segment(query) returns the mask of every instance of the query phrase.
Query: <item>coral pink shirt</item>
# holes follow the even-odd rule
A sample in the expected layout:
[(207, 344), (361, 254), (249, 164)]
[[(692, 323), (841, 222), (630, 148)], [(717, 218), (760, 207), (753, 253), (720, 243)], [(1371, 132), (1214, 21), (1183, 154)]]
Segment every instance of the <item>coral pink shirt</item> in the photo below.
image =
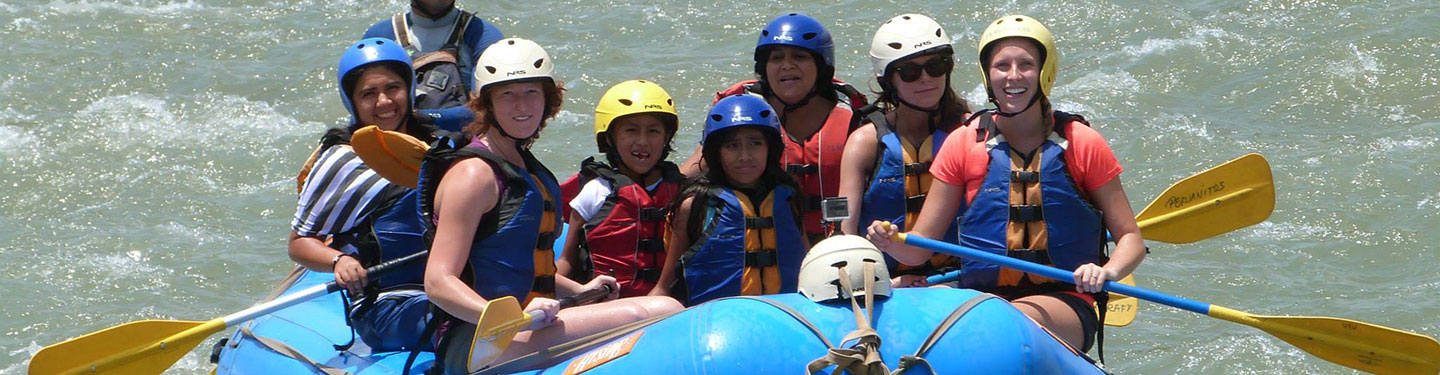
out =
[[(965, 203), (972, 201), (984, 179), (989, 159), (983, 143), (975, 140), (980, 121), (977, 119), (970, 124), (958, 129), (947, 138), (931, 166), (930, 171), (935, 178), (948, 184), (965, 187)], [(1120, 175), (1123, 170), (1113, 152), (1101, 135), (1091, 127), (1079, 122), (1073, 122), (1065, 127), (1063, 136), (1070, 142), (1064, 154), (1068, 172), (1083, 191), (1087, 195)]]

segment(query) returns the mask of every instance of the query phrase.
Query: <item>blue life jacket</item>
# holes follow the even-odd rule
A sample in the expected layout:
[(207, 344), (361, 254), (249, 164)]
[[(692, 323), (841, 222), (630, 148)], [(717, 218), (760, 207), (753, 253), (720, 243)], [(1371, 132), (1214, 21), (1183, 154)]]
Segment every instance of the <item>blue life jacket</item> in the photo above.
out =
[(476, 147), (455, 148), (453, 141), (447, 138), (436, 143), (427, 154), (421, 173), (421, 208), (428, 219), (434, 212), (434, 194), (444, 173), (459, 159), (472, 157), (479, 158), (489, 163), (503, 181), (504, 190), (495, 207), (482, 218), (476, 233), (462, 278), (482, 297), (489, 299), (511, 296), (521, 301), (521, 307), (537, 296), (553, 298), (555, 289), (553, 243), (561, 223), (556, 212), (559, 187), (553, 175), (528, 151), (520, 151), (527, 167), (524, 171), (489, 151)]
[[(945, 129), (935, 129), (929, 139), (931, 159), (908, 164), (905, 160), (905, 146), (898, 133), (879, 110), (867, 114), (875, 128), (877, 141), (876, 150), (876, 161), (866, 189), (863, 194), (858, 224), (860, 228), (867, 228), (874, 220), (887, 221), (898, 226), (902, 231), (911, 229), (907, 224), (910, 217), (918, 216), (928, 192), (931, 163), (949, 134)], [(953, 256), (937, 253), (925, 264), (918, 266), (903, 265), (886, 253), (885, 257), (892, 276), (907, 274), (920, 274), (925, 275), (941, 273), (960, 264)], [(942, 238), (946, 242), (955, 243), (957, 238), (956, 219), (952, 221)]]
[[(344, 253), (353, 255), (367, 267), (376, 265), (385, 261), (397, 259), (429, 248), (423, 238), (425, 226), (418, 214), (418, 191), (382, 181), (386, 186), (370, 203), (375, 207), (362, 222), (347, 232), (334, 235), (329, 246)], [(369, 294), (403, 285), (420, 285), (424, 280), (424, 262), (415, 262), (371, 278), (371, 282), (367, 287)], [(331, 147), (349, 143), (349, 133), (341, 129), (330, 129), (322, 139), (316, 154), (322, 154)]]
[[(1066, 127), (1084, 125), (1083, 119), (1057, 115), (1055, 130), (1037, 149), (1030, 163), (1012, 163), (1013, 151), (995, 127), (991, 116), (982, 116), (976, 142), (970, 147), (984, 147), (984, 152), (971, 148), (966, 161), (987, 162), (987, 171), (981, 186), (961, 217), (960, 245), (1070, 270), (1087, 263), (1103, 264), (1102, 257), (1105, 244), (1105, 231), (1101, 214), (1085, 197), (1067, 170), (1065, 152), (1070, 143), (1063, 135)], [(1019, 287), (1023, 289), (1057, 281), (986, 263), (966, 259), (963, 264), (961, 286), (984, 291), (993, 291)], [(1033, 196), (1037, 187), (1040, 201), (1012, 202), (1012, 187)], [(1038, 236), (1041, 229), (1045, 231), (1044, 236)], [(1015, 237), (1007, 241), (1007, 233)], [(1028, 194), (1013, 194), (1019, 198)]]
[(759, 205), (754, 204), (743, 194), (737, 194), (729, 189), (718, 187), (696, 197), (692, 204), (692, 210), (704, 210), (696, 242), (680, 258), (685, 295), (688, 305), (694, 305), (722, 297), (796, 292), (800, 265), (808, 248), (797, 221), (791, 200), (795, 193), (791, 187), (781, 185), (775, 187)]

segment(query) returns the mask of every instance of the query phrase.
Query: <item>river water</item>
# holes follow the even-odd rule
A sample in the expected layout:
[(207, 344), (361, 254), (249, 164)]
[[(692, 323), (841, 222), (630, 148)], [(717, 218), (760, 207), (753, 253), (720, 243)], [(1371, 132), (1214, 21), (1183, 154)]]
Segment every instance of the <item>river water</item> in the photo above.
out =
[[(983, 100), (973, 46), (986, 23), (1004, 14), (1024, 13), (1044, 21), (1056, 34), (1063, 59), (1054, 94), (1058, 109), (1084, 114), (1109, 141), (1123, 164), (1125, 185), (1137, 212), (1174, 181), (1252, 151), (1269, 157), (1278, 194), (1274, 214), (1265, 223), (1190, 245), (1149, 243), (1153, 252), (1137, 273), (1142, 286), (1260, 315), (1335, 315), (1440, 337), (1440, 183), (1440, 3), (1432, 1), (1339, 1), (1305, 0), (1201, 1), (1090, 0), (961, 2), (941, 0), (805, 2), (742, 0), (725, 2), (565, 1), (464, 1), (460, 7), (481, 13), (510, 35), (534, 39), (549, 49), (569, 90), (564, 110), (537, 143), (538, 155), (559, 174), (568, 175), (593, 147), (591, 124), (595, 101), (607, 86), (632, 77), (655, 80), (677, 97), (683, 125), (675, 144), (687, 151), (696, 141), (711, 93), (752, 74), (750, 54), (761, 24), (790, 10), (811, 14), (831, 26), (837, 42), (838, 77), (873, 88), (866, 49), (877, 24), (894, 15), (915, 11), (937, 17), (956, 42), (959, 65), (952, 84), (975, 104)], [(0, 1), (0, 40), (6, 51), (0, 72), (0, 374), (22, 374), (31, 355), (45, 345), (135, 319), (209, 320), (246, 307), (268, 292), (292, 265), (285, 255), (285, 235), (295, 206), (294, 174), (322, 130), (345, 119), (333, 76), (339, 52), (370, 24), (407, 6), (400, 0), (202, 1), (129, 0)], [(1254, 329), (1152, 304), (1144, 304), (1134, 325), (1107, 330), (1106, 358), (1111, 370), (1133, 374), (1250, 374), (1351, 373)], [(170, 372), (201, 375), (211, 368), (200, 349), (182, 359)]]

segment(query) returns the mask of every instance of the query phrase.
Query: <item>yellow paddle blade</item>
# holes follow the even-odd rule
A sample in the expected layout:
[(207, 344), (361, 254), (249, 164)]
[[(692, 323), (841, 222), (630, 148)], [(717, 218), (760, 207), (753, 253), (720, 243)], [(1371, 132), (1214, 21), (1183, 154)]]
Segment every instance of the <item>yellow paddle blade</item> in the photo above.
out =
[(351, 147), (365, 164), (379, 175), (397, 185), (414, 188), (418, 185), (418, 175), (424, 155), (428, 149), (428, 145), (409, 135), (400, 132), (380, 130), (377, 126), (371, 125), (355, 131), (351, 138)]
[(1265, 220), (1273, 210), (1275, 199), (1273, 179), (1268, 162), (1262, 155), (1252, 153), (1177, 182), (1163, 192), (1143, 210), (1136, 218), (1144, 238), (1169, 243), (1190, 243), (1258, 223)]
[(1218, 318), (1258, 328), (1303, 350), (1322, 359), (1359, 370), (1379, 374), (1417, 374), (1432, 375), (1440, 373), (1440, 343), (1431, 337), (1363, 322), (1340, 318), (1297, 316), (1265, 316), (1255, 315), (1211, 304), (1209, 315)]
[[(1138, 312), (1138, 300), (1135, 298), (1115, 293), (1110, 293), (1104, 324), (1108, 326), (1121, 327), (1127, 326), (1132, 323)], [(1119, 283), (1132, 286), (1136, 286), (1133, 273), (1118, 281)]]
[(190, 321), (153, 320), (136, 321), (116, 326), (45, 347), (35, 354), (29, 365), (29, 375), (66, 374), (158, 374), (162, 373), (207, 337), (224, 329), (225, 324), (222, 318), (206, 322)]
[(508, 347), (516, 334), (529, 326), (529, 317), (522, 311), (515, 297), (508, 296), (489, 301), (477, 324), (469, 353), (468, 371), (474, 372), (484, 368), (499, 358)]

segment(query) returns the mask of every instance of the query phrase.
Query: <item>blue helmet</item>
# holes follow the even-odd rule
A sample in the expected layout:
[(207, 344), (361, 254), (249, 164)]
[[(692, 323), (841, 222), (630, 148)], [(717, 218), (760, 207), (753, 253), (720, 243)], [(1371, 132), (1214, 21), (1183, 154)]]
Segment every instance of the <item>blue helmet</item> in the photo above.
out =
[(778, 17), (773, 20), (762, 29), (756, 47), (754, 57), (757, 63), (757, 69), (763, 66), (764, 58), (763, 53), (770, 48), (776, 46), (789, 46), (796, 47), (816, 53), (823, 61), (824, 67), (835, 68), (834, 44), (831, 34), (819, 21), (809, 16), (798, 13), (790, 13)]
[(379, 63), (387, 63), (399, 69), (398, 73), (406, 80), (409, 86), (409, 106), (413, 113), (415, 100), (414, 95), (414, 73), (409, 54), (397, 43), (392, 40), (383, 38), (367, 38), (348, 47), (343, 54), (337, 66), (337, 79), (339, 83), (339, 89), (344, 105), (351, 115), (351, 121), (353, 126), (357, 116), (349, 91), (353, 88), (354, 82), (359, 76), (351, 77), (357, 70), (368, 65)]
[(704, 129), (702, 136), (702, 144), (709, 139), (712, 134), (729, 128), (745, 126), (757, 126), (778, 144), (780, 133), (780, 123), (777, 115), (769, 104), (758, 96), (746, 94), (738, 94), (723, 98), (716, 102), (706, 117)]

